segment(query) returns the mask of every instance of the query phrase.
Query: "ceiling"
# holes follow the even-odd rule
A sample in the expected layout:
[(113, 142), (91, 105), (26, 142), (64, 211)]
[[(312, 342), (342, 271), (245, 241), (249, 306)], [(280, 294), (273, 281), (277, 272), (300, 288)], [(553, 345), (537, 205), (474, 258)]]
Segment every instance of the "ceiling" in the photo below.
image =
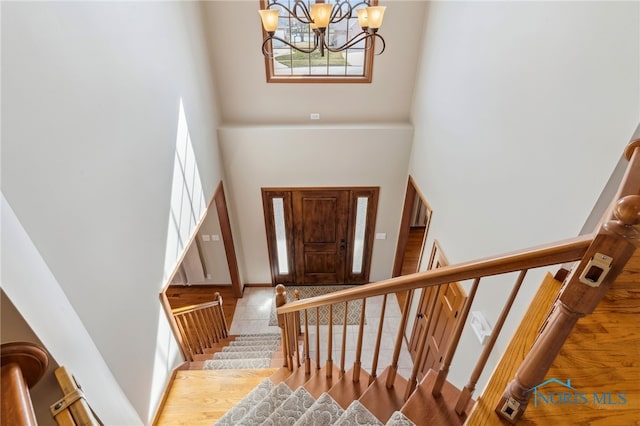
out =
[[(275, 83), (267, 84), (263, 57), (261, 51), (262, 33), (259, 15), (259, 0), (241, 1), (203, 1), (203, 13), (209, 49), (211, 53), (213, 73), (223, 125), (275, 125), (379, 123), (409, 122), (415, 84), (417, 64), (419, 63), (427, 2), (423, 0), (401, 1), (381, 1), (387, 8), (380, 33), (385, 39), (387, 47), (383, 54), (375, 58), (372, 83), (315, 83)], [(310, 113), (320, 113), (320, 121), (310, 122)]]

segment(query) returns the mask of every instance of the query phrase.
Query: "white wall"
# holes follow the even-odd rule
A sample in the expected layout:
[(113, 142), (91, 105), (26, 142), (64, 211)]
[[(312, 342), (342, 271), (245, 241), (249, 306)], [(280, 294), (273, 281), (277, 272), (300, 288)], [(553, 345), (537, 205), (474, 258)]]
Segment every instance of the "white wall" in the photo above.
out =
[[(434, 210), (427, 251), (434, 238), (438, 240), (451, 263), (455, 263), (577, 236), (639, 121), (640, 47), (639, 2), (431, 2), (427, 15), (425, 38), (413, 111), (415, 133), (410, 172)], [(472, 309), (482, 311), (493, 325), (513, 279), (483, 286)], [(464, 375), (453, 374), (454, 384), (464, 384), (481, 348), (472, 336), (466, 336), (453, 365), (466, 370)], [(540, 272), (528, 280), (497, 349), (500, 354), (540, 280)], [(496, 360), (495, 356), (486, 370), (490, 373)]]
[(242, 243), (237, 247), (244, 262), (245, 283), (271, 283), (261, 191), (261, 187), (376, 186), (380, 186), (380, 191), (376, 225), (376, 232), (387, 234), (387, 240), (375, 240), (374, 244), (370, 280), (375, 281), (390, 277), (397, 239), (400, 218), (406, 187), (409, 156), (411, 146), (412, 128), (407, 125), (380, 125), (376, 126), (277, 127), (224, 127), (219, 130), (222, 155), (224, 159), (225, 174), (229, 177), (228, 193), (230, 202), (241, 226), (238, 237)]
[(408, 123), (414, 82), (416, 75), (415, 60), (420, 44), (426, 1), (402, 0), (380, 1), (388, 6), (380, 33), (385, 38), (387, 48), (383, 54), (375, 57), (372, 82), (368, 84), (311, 84), (307, 83), (285, 84), (275, 84), (267, 83), (261, 46), (263, 38), (258, 11), (259, 3), (254, 0), (218, 0), (205, 2), (204, 8), (212, 54), (214, 75), (219, 91), (223, 121), (228, 124), (241, 125), (266, 125), (319, 124), (309, 121), (310, 113), (320, 113), (320, 123), (333, 124), (396, 122)]
[[(51, 357), (52, 364), (64, 366), (78, 380), (90, 405), (105, 424), (122, 425), (134, 425), (143, 423), (115, 378), (67, 297), (3, 196), (1, 201), (2, 249), (2, 287), (23, 319), (27, 319), (31, 333), (13, 324), (9, 333), (4, 333), (6, 309), (3, 305), (3, 341), (28, 341), (45, 347)], [(50, 367), (41, 380), (32, 390), (31, 395), (39, 424), (55, 423), (48, 408), (63, 396)]]
[[(147, 423), (175, 360), (176, 349), (157, 299), (163, 280), (179, 104), (182, 99), (200, 174), (205, 201), (210, 199), (222, 176), (215, 130), (218, 120), (199, 4), (190, 2), (70, 2), (2, 3), (2, 192), (55, 279), (48, 282), (63, 294), (81, 321), (114, 378), (137, 413), (138, 421), (117, 422), (120, 413), (97, 409), (105, 424)], [(47, 312), (35, 309), (25, 318), (43, 342), (47, 341), (46, 331), (35, 326)], [(87, 389), (98, 406), (113, 397), (106, 388)], [(77, 380), (88, 384), (99, 376), (84, 365)], [(14, 283), (34, 289), (43, 284), (26, 281)], [(66, 322), (62, 311), (58, 317), (47, 317), (47, 321)], [(89, 349), (79, 346), (66, 349), (82, 354)], [(62, 366), (69, 361), (63, 357), (55, 357)], [(29, 259), (23, 259), (25, 269), (30, 267)]]

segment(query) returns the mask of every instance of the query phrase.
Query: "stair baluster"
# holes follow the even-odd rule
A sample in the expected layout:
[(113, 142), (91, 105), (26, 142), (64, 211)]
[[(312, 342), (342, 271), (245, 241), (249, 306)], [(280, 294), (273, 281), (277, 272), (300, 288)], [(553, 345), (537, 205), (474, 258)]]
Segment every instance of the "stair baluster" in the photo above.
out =
[(347, 330), (348, 308), (348, 302), (344, 302), (344, 311), (342, 339), (342, 346), (340, 366), (340, 377), (344, 376), (345, 372), (345, 366), (346, 346)]
[(375, 349), (374, 349), (371, 373), (369, 380), (369, 384), (376, 380), (377, 376), (377, 369), (383, 329), (386, 308), (387, 298), (387, 294), (383, 295), (383, 299), (379, 323), (376, 340)]
[(305, 377), (311, 374), (310, 367), (311, 361), (310, 357), (309, 346), (309, 338), (308, 315), (308, 311), (306, 308), (304, 311), (304, 340), (305, 362)]
[(321, 368), (320, 359), (320, 324), (319, 307), (316, 307), (316, 361), (316, 367), (318, 370)]
[[(356, 357), (354, 362), (353, 371), (353, 382), (358, 383), (360, 378), (361, 364), (361, 357), (363, 341), (364, 326), (366, 315), (365, 317), (366, 305), (366, 298), (362, 298), (362, 304), (358, 336), (356, 350)], [(346, 324), (346, 317), (345, 322)]]
[(386, 386), (389, 390), (394, 386), (395, 380), (397, 374), (398, 366), (398, 362), (402, 345), (403, 344), (405, 331), (407, 325), (410, 306), (411, 301), (409, 297), (407, 297), (404, 304), (400, 325), (398, 329), (392, 360), (386, 382)]
[(525, 269), (520, 272), (512, 290), (504, 306), (479, 359), (471, 375), (468, 383), (464, 387), (460, 394), (454, 410), (460, 415), (469, 414), (464, 412), (473, 394), (476, 385), (490, 355), (513, 304), (528, 271), (529, 270)]
[[(299, 312), (291, 313), (293, 321), (294, 328), (292, 330), (291, 340), (292, 346), (292, 350), (295, 351), (296, 357), (296, 362), (298, 369), (301, 365), (300, 358), (299, 344), (300, 322), (300, 317)], [(300, 298), (300, 292), (296, 289), (294, 292), (294, 300), (299, 302)]]
[[(329, 305), (328, 328), (327, 356), (326, 367), (326, 378), (332, 378), (333, 374), (333, 362), (332, 358), (333, 346), (333, 304)], [(316, 321), (319, 323), (319, 316)]]

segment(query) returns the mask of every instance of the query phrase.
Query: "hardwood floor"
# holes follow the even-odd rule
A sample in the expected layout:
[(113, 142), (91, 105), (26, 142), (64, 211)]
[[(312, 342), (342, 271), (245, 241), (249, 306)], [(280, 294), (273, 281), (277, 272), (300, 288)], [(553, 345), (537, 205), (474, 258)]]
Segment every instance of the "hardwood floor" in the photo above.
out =
[(279, 370), (275, 369), (245, 370), (185, 370), (177, 371), (175, 378), (171, 383), (165, 403), (154, 425), (159, 426), (176, 426), (180, 425), (189, 426), (210, 426), (243, 398), (263, 380)]
[(230, 327), (232, 322), (235, 311), (237, 299), (233, 295), (231, 286), (194, 285), (188, 286), (176, 285), (178, 286), (169, 286), (165, 292), (170, 305), (172, 309), (209, 302), (214, 300), (214, 293), (219, 292), (223, 300), (223, 308), (228, 327)]

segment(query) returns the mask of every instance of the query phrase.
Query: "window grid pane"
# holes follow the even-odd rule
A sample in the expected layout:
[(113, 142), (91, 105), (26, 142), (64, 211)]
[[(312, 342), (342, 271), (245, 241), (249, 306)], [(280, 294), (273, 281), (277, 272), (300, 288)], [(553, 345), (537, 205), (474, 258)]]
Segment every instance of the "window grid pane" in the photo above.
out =
[[(324, 76), (341, 78), (346, 77), (365, 77), (365, 43), (361, 42), (354, 46), (342, 52), (331, 52), (325, 51), (325, 56), (321, 58), (319, 50), (310, 54), (299, 52), (283, 43), (273, 39), (272, 44), (274, 55), (271, 60), (273, 76), (279, 77)], [(300, 22), (294, 18), (290, 17), (286, 10), (280, 9), (279, 27), (275, 35), (305, 50), (313, 45), (315, 35), (309, 25)], [(348, 0), (353, 8), (351, 17), (329, 26), (327, 36), (328, 44), (333, 47), (342, 45), (361, 31), (358, 21), (356, 10), (367, 6), (362, 0)], [(280, 0), (280, 3), (285, 4), (291, 11), (296, 0)], [(308, 9), (313, 1), (305, 0)], [(335, 0), (327, 0), (327, 3), (335, 3)]]

